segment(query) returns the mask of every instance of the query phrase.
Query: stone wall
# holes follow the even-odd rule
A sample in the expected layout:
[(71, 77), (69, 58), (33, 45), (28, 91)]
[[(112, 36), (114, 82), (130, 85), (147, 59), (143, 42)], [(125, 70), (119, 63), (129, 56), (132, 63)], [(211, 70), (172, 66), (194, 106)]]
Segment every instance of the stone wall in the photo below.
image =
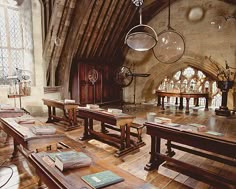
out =
[[(178, 62), (171, 64), (165, 64), (161, 63), (153, 56), (152, 51), (146, 52), (138, 52), (131, 49), (126, 57), (125, 65), (129, 66), (134, 65), (134, 71), (140, 73), (150, 73), (151, 75), (146, 78), (136, 78), (136, 102), (147, 101), (154, 99), (153, 90), (156, 89), (165, 76), (169, 76), (181, 69), (191, 65), (213, 76), (217, 74), (215, 70), (207, 57), (211, 57), (214, 62), (221, 64), (224, 68), (226, 59), (229, 65), (236, 68), (236, 20), (232, 19), (228, 20), (222, 29), (218, 30), (210, 24), (215, 17), (221, 14), (225, 16), (233, 15), (236, 9), (235, 5), (228, 4), (217, 0), (195, 0), (191, 1), (185, 0), (179, 0), (171, 5), (171, 26), (177, 31), (181, 33), (184, 37), (186, 46), (184, 55)], [(158, 33), (166, 29), (168, 24), (168, 8), (166, 8), (152, 19), (148, 25), (152, 26)], [(204, 11), (204, 17), (199, 21), (194, 21), (196, 22), (189, 21), (187, 17), (189, 10), (196, 6), (202, 7)], [(134, 81), (130, 86), (123, 89), (125, 101), (133, 102), (133, 89)], [(229, 92), (229, 99), (228, 104), (231, 109), (233, 105), (233, 90)]]
[[(47, 112), (47, 107), (43, 105), (42, 98), (60, 99), (62, 95), (58, 92), (54, 93), (44, 94), (44, 86), (46, 86), (45, 79), (45, 72), (44, 61), (42, 56), (43, 50), (42, 36), (41, 17), (41, 6), (39, 0), (36, 1), (32, 1), (32, 19), (33, 27), (32, 25), (33, 35), (33, 45), (34, 50), (33, 54), (34, 64), (30, 66), (31, 74), (32, 79), (31, 94), (30, 96), (26, 96), (21, 98), (21, 106), (31, 113), (33, 115), (39, 115), (46, 114)], [(20, 107), (20, 99), (18, 98), (8, 98), (8, 96), (9, 86), (5, 85), (6, 86), (0, 86), (1, 92), (0, 99), (0, 103), (6, 104), (10, 104), (13, 106)], [(24, 5), (25, 3), (29, 3), (30, 0), (26, 0), (22, 5), (22, 6), (27, 7), (27, 5)]]

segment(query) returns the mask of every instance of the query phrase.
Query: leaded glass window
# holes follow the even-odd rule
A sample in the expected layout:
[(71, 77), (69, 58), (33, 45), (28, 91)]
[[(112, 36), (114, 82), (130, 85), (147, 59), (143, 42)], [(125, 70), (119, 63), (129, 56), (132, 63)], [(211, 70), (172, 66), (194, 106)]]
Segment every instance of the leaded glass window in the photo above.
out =
[(183, 72), (183, 75), (187, 78), (191, 78), (195, 73), (194, 69), (190, 67), (186, 68)]
[[(200, 70), (190, 67), (188, 67), (184, 69), (173, 74), (173, 76), (169, 78), (166, 75), (162, 82), (162, 86), (161, 84), (157, 89), (169, 92), (174, 92), (179, 93), (177, 92), (194, 93), (204, 93), (208, 92), (210, 96), (211, 105), (214, 106), (220, 106), (221, 100), (221, 93), (219, 89), (217, 88), (216, 83), (210, 76), (208, 76)], [(200, 100), (199, 104), (204, 106), (204, 100)], [(174, 101), (175, 97), (170, 97), (170, 102)], [(190, 99), (190, 105), (192, 104), (193, 106), (194, 101)], [(163, 83), (167, 86), (172, 86), (170, 87), (163, 87)], [(186, 101), (184, 99), (184, 105)]]
[(15, 74), (17, 69), (23, 69), (27, 70), (27, 66), (29, 66), (29, 64), (33, 64), (33, 49), (32, 26), (32, 22), (31, 1), (29, 0), (25, 0), (23, 4), (19, 7), (16, 2), (17, 1), (11, 0), (0, 0), (0, 84), (9, 84), (10, 81), (7, 80), (8, 76), (11, 76)]

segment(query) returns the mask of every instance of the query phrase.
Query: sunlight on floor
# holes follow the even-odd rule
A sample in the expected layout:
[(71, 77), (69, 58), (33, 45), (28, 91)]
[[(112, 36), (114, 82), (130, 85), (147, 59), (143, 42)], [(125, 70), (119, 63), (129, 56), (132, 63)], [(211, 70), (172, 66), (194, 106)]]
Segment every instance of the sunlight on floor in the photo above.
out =
[[(16, 166), (14, 165), (10, 165), (8, 166), (4, 166), (0, 168), (0, 188), (3, 189), (17, 189), (19, 188), (20, 178), (18, 170)], [(6, 181), (7, 183), (5, 186)]]

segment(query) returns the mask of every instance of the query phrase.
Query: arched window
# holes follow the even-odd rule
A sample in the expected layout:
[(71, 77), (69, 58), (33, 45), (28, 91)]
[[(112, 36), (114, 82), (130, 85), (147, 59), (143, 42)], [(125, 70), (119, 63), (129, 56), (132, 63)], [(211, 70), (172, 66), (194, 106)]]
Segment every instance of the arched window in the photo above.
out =
[(17, 1), (11, 0), (0, 0), (0, 60), (0, 84), (9, 84), (10, 81), (7, 78), (16, 74), (17, 69), (26, 70), (31, 70), (33, 63), (34, 65), (33, 52), (33, 48), (32, 25), (32, 19), (31, 0), (25, 0), (24, 3), (19, 6), (17, 5)]
[[(210, 96), (210, 100), (212, 100), (212, 106), (219, 107), (221, 102), (221, 95), (220, 90), (216, 87), (216, 82), (212, 80), (213, 79), (202, 72), (202, 71), (195, 68), (189, 67), (186, 68), (173, 74), (173, 76), (169, 78), (165, 77), (165, 79), (163, 79), (162, 84), (157, 88), (160, 90), (171, 92), (175, 92), (204, 93), (208, 92)], [(204, 99), (200, 99), (199, 105), (200, 104), (204, 105)], [(193, 103), (193, 100), (191, 99), (189, 104)], [(174, 102), (174, 100), (170, 99), (170, 102)], [(170, 86), (171, 87), (166, 87), (166, 86)], [(163, 85), (164, 82), (164, 87)]]

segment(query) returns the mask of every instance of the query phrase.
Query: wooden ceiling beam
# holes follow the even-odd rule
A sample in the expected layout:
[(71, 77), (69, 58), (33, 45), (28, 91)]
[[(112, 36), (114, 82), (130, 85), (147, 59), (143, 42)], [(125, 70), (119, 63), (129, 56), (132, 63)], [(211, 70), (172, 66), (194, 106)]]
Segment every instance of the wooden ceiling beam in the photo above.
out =
[(92, 13), (93, 14), (92, 17), (90, 30), (88, 34), (87, 33), (87, 38), (85, 40), (86, 42), (81, 51), (81, 57), (88, 58), (87, 56), (87, 52), (91, 47), (91, 42), (92, 44), (91, 40), (97, 35), (99, 29), (98, 24), (101, 14), (102, 11), (105, 3), (105, 1), (97, 1), (96, 7), (94, 9)]
[(106, 28), (103, 33), (102, 35), (102, 39), (100, 44), (99, 45), (99, 49), (98, 47), (95, 53), (94, 56), (95, 57), (101, 58), (101, 55), (103, 51), (105, 45), (106, 45), (108, 38), (109, 35), (113, 26), (113, 19), (116, 19), (118, 14), (116, 13), (118, 12), (117, 9), (119, 7), (120, 1), (112, 1), (112, 3), (114, 3), (110, 8), (110, 15), (108, 16), (108, 20)]
[(122, 33), (123, 29), (128, 27), (125, 25), (126, 21), (127, 20), (132, 19), (126, 15), (128, 15), (130, 2), (129, 2), (126, 0), (125, 0), (121, 3), (120, 4), (119, 12), (118, 14), (119, 16), (116, 20), (115, 18), (114, 26), (111, 31), (109, 38), (109, 43), (107, 43), (104, 47), (102, 54), (102, 56), (105, 56), (110, 57), (111, 53), (116, 50), (117, 46), (114, 45), (118, 39), (119, 37), (119, 35), (116, 35)]
[(79, 37), (78, 44), (79, 42), (78, 47), (76, 52), (76, 56), (77, 58), (75, 59), (80, 59), (81, 57), (81, 53), (84, 43), (85, 45), (85, 40), (87, 33), (88, 31), (89, 33), (89, 26), (91, 25), (91, 21), (93, 12), (96, 5), (96, 1), (92, 1), (91, 5), (89, 9), (86, 13), (86, 15), (84, 19), (82, 20), (82, 24), (80, 28), (79, 29)]
[(88, 50), (87, 57), (94, 57), (94, 55), (99, 47), (100, 44), (102, 40), (104, 33), (104, 32), (108, 26), (108, 20), (109, 10), (111, 9), (112, 3), (113, 2), (110, 2), (106, 1), (104, 8), (103, 6), (103, 11), (101, 13), (100, 22), (98, 23), (98, 27), (99, 29), (97, 33), (96, 37), (93, 42), (90, 49)]
[(125, 37), (127, 33), (134, 25), (133, 23), (136, 21), (134, 21), (136, 17), (138, 11), (133, 10), (133, 6), (131, 4), (130, 6), (130, 12), (128, 12), (128, 17), (133, 18), (131, 19), (127, 19), (125, 24), (123, 25), (128, 26), (122, 30), (121, 34), (120, 34), (118, 39), (114, 45), (118, 47), (111, 55), (111, 58), (112, 56), (115, 60), (115, 57), (120, 56), (121, 56), (120, 59), (124, 58), (123, 57), (122, 58), (121, 53), (123, 53), (122, 55), (125, 56), (125, 53), (122, 52), (124, 52), (127, 47), (128, 46), (124, 43)]

